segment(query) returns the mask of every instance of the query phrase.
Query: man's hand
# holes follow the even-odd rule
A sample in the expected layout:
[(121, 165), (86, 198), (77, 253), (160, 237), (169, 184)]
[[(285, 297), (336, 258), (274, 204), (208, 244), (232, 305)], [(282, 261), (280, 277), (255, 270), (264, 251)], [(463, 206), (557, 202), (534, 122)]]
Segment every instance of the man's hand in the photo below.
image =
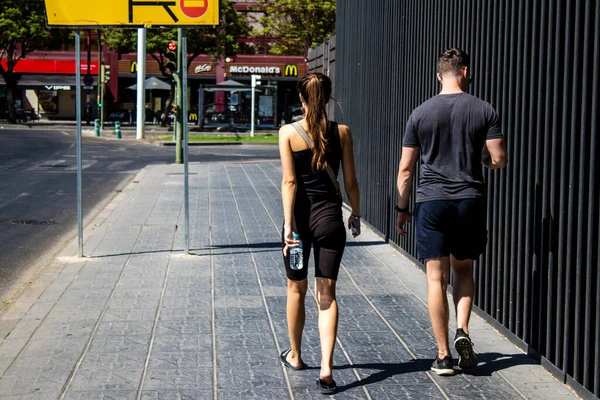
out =
[(405, 224), (411, 222), (411, 216), (410, 212), (398, 212), (397, 221), (397, 231), (399, 235), (403, 236), (407, 235), (408, 232), (405, 228)]

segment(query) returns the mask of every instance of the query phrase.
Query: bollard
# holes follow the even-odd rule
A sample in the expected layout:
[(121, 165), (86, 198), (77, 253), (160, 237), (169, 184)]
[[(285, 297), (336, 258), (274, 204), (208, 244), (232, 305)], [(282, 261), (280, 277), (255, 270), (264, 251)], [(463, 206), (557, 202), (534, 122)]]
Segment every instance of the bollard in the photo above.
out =
[(116, 138), (121, 139), (121, 132), (120, 121), (116, 121), (114, 122), (115, 132)]
[(95, 119), (94, 122), (94, 130), (95, 136), (99, 137), (100, 135), (100, 126), (99, 119)]

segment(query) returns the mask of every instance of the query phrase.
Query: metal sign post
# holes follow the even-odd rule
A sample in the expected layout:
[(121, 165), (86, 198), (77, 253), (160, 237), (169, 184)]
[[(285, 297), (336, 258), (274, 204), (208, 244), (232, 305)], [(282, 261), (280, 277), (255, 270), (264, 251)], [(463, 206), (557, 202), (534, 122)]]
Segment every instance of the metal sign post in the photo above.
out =
[(181, 130), (183, 138), (184, 177), (184, 195), (185, 233), (185, 255), (189, 254), (189, 184), (188, 153), (188, 120), (187, 71), (187, 33), (185, 28), (181, 28), (181, 62), (181, 108), (182, 118), (181, 116), (182, 125)]
[[(137, 55), (137, 102), (136, 125), (136, 139), (144, 139), (145, 119), (145, 88), (144, 84), (146, 72), (146, 28), (140, 28), (137, 30), (138, 34)], [(153, 110), (153, 106), (151, 104), (151, 110)]]
[[(142, 1), (130, 0), (107, 0), (99, 2), (83, 2), (79, 0), (44, 0), (48, 27), (74, 27), (75, 31), (76, 71), (76, 90), (77, 180), (77, 209), (79, 256), (83, 258), (82, 172), (82, 152), (81, 107), (81, 79), (80, 28), (99, 28), (136, 27), (141, 28), (154, 26), (167, 27), (178, 27), (182, 35), (181, 46), (181, 74), (173, 76), (181, 79), (182, 99), (181, 115), (183, 122), (181, 131), (183, 136), (184, 180), (185, 244), (185, 253), (189, 255), (189, 185), (188, 152), (187, 53), (187, 35), (183, 27), (209, 26), (219, 26), (219, 0)], [(138, 100), (138, 125), (137, 138), (143, 137), (143, 124), (139, 120), (139, 109), (144, 106)], [(138, 54), (142, 57), (138, 63), (138, 68), (144, 68), (145, 56)], [(143, 93), (143, 82), (138, 79), (138, 92)], [(140, 43), (144, 41), (140, 30)], [(106, 108), (102, 101), (102, 111)], [(140, 54), (144, 46), (139, 47)]]
[(81, 115), (81, 60), (80, 37), (80, 32), (78, 28), (75, 32), (76, 73), (75, 85), (76, 89), (76, 151), (77, 173), (77, 208), (78, 230), (78, 245), (79, 257), (83, 257), (83, 228), (82, 205), (82, 138)]

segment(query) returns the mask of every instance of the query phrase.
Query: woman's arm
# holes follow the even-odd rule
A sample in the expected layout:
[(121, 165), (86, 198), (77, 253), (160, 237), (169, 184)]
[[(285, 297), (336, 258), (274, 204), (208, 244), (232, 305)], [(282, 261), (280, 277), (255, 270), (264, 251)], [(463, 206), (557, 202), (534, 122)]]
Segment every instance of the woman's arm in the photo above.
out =
[(350, 128), (344, 125), (339, 125), (340, 141), (342, 148), (342, 166), (345, 190), (350, 202), (352, 214), (349, 220), (349, 225), (351, 224), (352, 220), (357, 219), (359, 224), (359, 233), (360, 231), (360, 221), (359, 219), (361, 215), (360, 204), (360, 195), (358, 183), (356, 176), (353, 147), (353, 140)]
[(290, 126), (286, 125), (279, 130), (279, 145), (280, 157), (282, 165), (282, 184), (281, 191), (284, 214), (284, 239), (287, 245), (283, 252), (287, 254), (287, 248), (296, 242), (292, 240), (292, 234), (293, 214), (295, 198), (297, 188), (293, 157), (290, 141), (290, 129), (294, 129)]

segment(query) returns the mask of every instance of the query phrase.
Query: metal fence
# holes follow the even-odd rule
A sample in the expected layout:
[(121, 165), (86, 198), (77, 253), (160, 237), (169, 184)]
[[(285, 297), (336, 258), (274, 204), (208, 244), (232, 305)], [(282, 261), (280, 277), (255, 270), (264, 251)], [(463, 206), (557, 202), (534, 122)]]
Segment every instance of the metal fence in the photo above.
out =
[(395, 232), (396, 179), (404, 125), (412, 109), (439, 91), (435, 75), (437, 58), (444, 49), (458, 45), (470, 54), (474, 80), (470, 92), (492, 104), (499, 113), (509, 152), (509, 166), (502, 171), (487, 172), (489, 246), (476, 267), (476, 304), (514, 340), (519, 341), (550, 370), (585, 396), (600, 396), (600, 276), (598, 268), (600, 194), (597, 173), (600, 169), (598, 137), (598, 110), (600, 39), (600, 3), (595, 0), (566, 1), (562, 0), (503, 1), (499, 0), (346, 0), (338, 3), (335, 75), (336, 97), (342, 103), (335, 113), (336, 120), (349, 124), (353, 131), (363, 214), (366, 220), (409, 254), (416, 257), (414, 225), (408, 237), (399, 238)]

